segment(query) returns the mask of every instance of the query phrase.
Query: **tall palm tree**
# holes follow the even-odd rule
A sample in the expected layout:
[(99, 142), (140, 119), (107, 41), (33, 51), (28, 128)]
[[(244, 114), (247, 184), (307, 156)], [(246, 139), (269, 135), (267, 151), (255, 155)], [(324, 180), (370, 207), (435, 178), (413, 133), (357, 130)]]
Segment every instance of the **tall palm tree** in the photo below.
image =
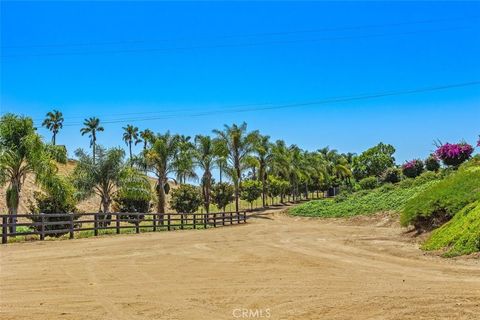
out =
[(177, 135), (172, 135), (168, 132), (164, 134), (157, 134), (152, 140), (152, 145), (148, 149), (144, 151), (144, 156), (148, 170), (157, 177), (157, 181), (156, 190), (158, 199), (157, 208), (157, 213), (162, 214), (160, 217), (161, 222), (163, 223), (163, 213), (165, 213), (166, 199), (166, 189), (168, 184), (169, 176), (171, 173), (175, 172), (174, 162), (178, 152), (179, 138)]
[(123, 127), (124, 132), (123, 135), (123, 141), (128, 145), (129, 149), (129, 154), (131, 165), (133, 165), (132, 145), (133, 143), (137, 144), (139, 140), (139, 138), (138, 131), (139, 131), (138, 127), (134, 127), (133, 125), (128, 125), (125, 127)]
[(186, 183), (187, 179), (198, 179), (197, 175), (195, 171), (195, 167), (194, 156), (195, 148), (194, 144), (190, 141), (191, 137), (182, 135), (178, 137), (178, 151), (175, 158), (174, 164), (176, 175), (177, 180), (181, 183)]
[(212, 130), (217, 136), (218, 141), (224, 144), (227, 151), (227, 160), (230, 167), (231, 176), (234, 183), (235, 195), (235, 207), (237, 212), (239, 209), (239, 199), (243, 165), (244, 158), (252, 151), (256, 132), (247, 133), (247, 125), (244, 121), (240, 126), (233, 124), (232, 126), (224, 125), (224, 130)]
[(213, 141), (210, 136), (197, 135), (195, 138), (195, 145), (196, 149), (195, 151), (196, 163), (199, 168), (203, 170), (203, 174), (201, 180), (202, 194), (204, 202), (204, 206), (207, 213), (209, 213), (210, 198), (212, 181), (212, 170), (215, 164), (216, 156), (215, 149)]
[(93, 165), (95, 165), (96, 148), (97, 132), (101, 132), (105, 130), (104, 129), (101, 125), (100, 127), (100, 121), (98, 118), (94, 117), (90, 117), (90, 118), (84, 120), (84, 128), (81, 128), (80, 133), (81, 131), (82, 136), (86, 134), (89, 134), (90, 142), (90, 146), (92, 147), (93, 151), (92, 153), (93, 157)]
[(140, 139), (136, 140), (135, 143), (136, 144), (143, 142), (143, 150), (146, 150), (147, 148), (147, 147), (154, 137), (154, 132), (148, 129), (146, 129), (144, 130), (139, 132)]
[(267, 169), (272, 159), (270, 137), (268, 136), (263, 136), (258, 134), (255, 140), (254, 144), (254, 148), (255, 156), (258, 162), (259, 166), (258, 173), (259, 179), (262, 184), (262, 204), (265, 208), (266, 204), (267, 186)]
[(43, 121), (42, 125), (52, 132), (52, 144), (55, 145), (56, 143), (56, 135), (58, 134), (59, 130), (63, 128), (63, 123), (64, 119), (63, 115), (60, 111), (56, 110), (47, 113), (46, 116), (45, 120)]

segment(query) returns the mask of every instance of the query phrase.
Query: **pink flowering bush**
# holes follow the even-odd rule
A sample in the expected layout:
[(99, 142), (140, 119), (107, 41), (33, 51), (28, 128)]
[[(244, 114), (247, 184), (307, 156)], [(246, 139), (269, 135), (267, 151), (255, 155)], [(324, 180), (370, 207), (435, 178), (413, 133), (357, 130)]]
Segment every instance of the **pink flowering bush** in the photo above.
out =
[(464, 142), (456, 144), (447, 143), (442, 145), (437, 149), (435, 153), (438, 158), (442, 160), (445, 165), (450, 166), (457, 166), (469, 159), (474, 150), (472, 146)]
[(422, 173), (424, 169), (424, 165), (422, 161), (418, 159), (414, 159), (405, 163), (402, 167), (402, 171), (404, 175), (410, 178), (414, 178), (418, 176)]

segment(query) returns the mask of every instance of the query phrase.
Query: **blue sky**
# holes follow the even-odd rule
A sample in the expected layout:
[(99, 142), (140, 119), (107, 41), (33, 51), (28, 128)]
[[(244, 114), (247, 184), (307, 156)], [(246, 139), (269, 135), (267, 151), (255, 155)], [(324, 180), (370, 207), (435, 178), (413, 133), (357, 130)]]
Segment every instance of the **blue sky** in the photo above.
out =
[[(56, 140), (61, 144), (66, 144), (71, 152), (78, 147), (88, 148), (88, 138), (79, 134), (82, 119), (96, 115), (104, 122), (105, 132), (99, 134), (99, 143), (108, 146), (121, 145), (122, 126), (130, 124), (160, 132), (168, 130), (189, 135), (208, 134), (225, 124), (246, 121), (249, 127), (309, 150), (314, 150), (327, 145), (342, 152), (359, 152), (381, 141), (395, 145), (398, 162), (427, 155), (434, 149), (433, 140), (454, 142), (464, 139), (473, 144), (480, 133), (480, 85), (437, 91), (344, 102), (232, 113), (218, 110), (253, 109), (322, 100), (338, 96), (350, 96), (480, 81), (480, 2), (414, 2), (348, 2), (343, 3), (323, 2), (236, 2), (186, 3), (138, 2), (13, 2), (1, 1), (1, 111), (30, 115), (38, 124), (46, 112), (56, 107), (65, 114), (65, 126)], [(45, 129), (38, 128), (44, 136), (51, 137)]]

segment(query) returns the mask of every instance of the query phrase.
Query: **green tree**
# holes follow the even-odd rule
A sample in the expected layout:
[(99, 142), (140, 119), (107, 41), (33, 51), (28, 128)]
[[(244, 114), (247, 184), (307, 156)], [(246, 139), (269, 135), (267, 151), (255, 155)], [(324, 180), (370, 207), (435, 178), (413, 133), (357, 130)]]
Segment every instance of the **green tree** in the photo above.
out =
[(230, 174), (234, 183), (235, 193), (235, 207), (237, 212), (239, 209), (239, 203), (241, 180), (242, 179), (243, 163), (246, 156), (252, 151), (256, 133), (255, 132), (247, 133), (247, 125), (244, 121), (240, 126), (233, 124), (232, 126), (224, 125), (224, 130), (212, 130), (217, 136), (217, 140), (222, 144), (227, 152), (227, 161), (230, 168)]
[(166, 199), (166, 188), (168, 191), (168, 180), (170, 179), (169, 175), (173, 173), (175, 168), (174, 163), (178, 149), (179, 139), (177, 135), (172, 135), (168, 132), (164, 134), (158, 134), (153, 138), (151, 147), (144, 151), (145, 164), (146, 164), (148, 170), (156, 176), (157, 180), (156, 189), (158, 201), (157, 202), (157, 213), (161, 214), (160, 219), (161, 223), (163, 223), (163, 213), (165, 213)]
[(256, 180), (247, 180), (242, 183), (241, 192), (241, 199), (245, 200), (250, 203), (251, 209), (253, 209), (253, 202), (261, 196), (262, 192), (262, 183)]
[(170, 203), (171, 208), (175, 210), (178, 213), (183, 213), (187, 214), (196, 212), (202, 203), (200, 193), (197, 187), (187, 184), (182, 184), (177, 188), (172, 191)]
[(123, 127), (124, 132), (123, 135), (123, 140), (129, 148), (129, 154), (131, 165), (133, 165), (132, 145), (133, 143), (137, 144), (139, 140), (140, 142), (138, 131), (138, 127), (134, 127), (133, 125), (128, 125), (125, 127)]
[(88, 119), (85, 119), (83, 124), (84, 126), (85, 127), (80, 130), (82, 136), (89, 133), (90, 143), (91, 148), (92, 146), (93, 164), (95, 164), (95, 158), (97, 153), (96, 150), (97, 133), (100, 132), (104, 131), (104, 127), (100, 126), (100, 121), (97, 117), (92, 117)]
[(212, 200), (215, 205), (220, 209), (223, 211), (225, 211), (226, 206), (234, 200), (234, 186), (228, 183), (222, 182), (224, 183), (217, 183), (212, 186)]
[(213, 141), (210, 136), (197, 135), (195, 138), (195, 156), (197, 165), (203, 172), (201, 183), (203, 202), (204, 207), (207, 213), (209, 213), (212, 179), (212, 170), (214, 166), (216, 158), (215, 148)]
[[(56, 161), (66, 163), (66, 154), (65, 149), (45, 144), (35, 130), (32, 119), (27, 117), (22, 117), (12, 114), (6, 114), (0, 118), (0, 186), (7, 184), (6, 197), (6, 202), (9, 214), (14, 215), (18, 213), (19, 203), (23, 184), (28, 174), (34, 174), (37, 184), (43, 188), (61, 193), (62, 189), (58, 179)], [(15, 232), (15, 226), (11, 226), (10, 231)], [(11, 223), (15, 223), (17, 219), (10, 219)]]
[(178, 150), (175, 156), (174, 163), (173, 163), (177, 179), (181, 184), (186, 182), (189, 178), (195, 180), (198, 178), (195, 171), (195, 148), (194, 144), (190, 141), (191, 137), (182, 135), (178, 137)]
[(357, 181), (369, 176), (380, 177), (383, 172), (388, 168), (395, 166), (395, 159), (392, 155), (395, 153), (395, 149), (392, 145), (380, 143), (378, 145), (367, 150), (360, 154), (360, 155), (353, 158), (353, 175)]
[(145, 130), (139, 132), (140, 139), (138, 139), (135, 141), (135, 145), (136, 144), (143, 142), (143, 148), (144, 152), (147, 148), (147, 147), (155, 137), (154, 133), (150, 130), (149, 129), (145, 129)]
[(272, 159), (270, 137), (268, 136), (263, 136), (258, 134), (255, 139), (253, 148), (255, 153), (255, 156), (258, 162), (258, 169), (259, 167), (258, 173), (259, 179), (262, 184), (262, 204), (264, 208), (266, 205), (267, 188), (268, 168)]
[(56, 143), (56, 137), (58, 133), (63, 127), (63, 123), (64, 119), (63, 115), (60, 111), (56, 110), (47, 113), (46, 116), (45, 120), (43, 121), (42, 126), (43, 126), (52, 132), (52, 144), (55, 145)]
[(94, 194), (98, 195), (101, 200), (100, 206), (103, 213), (109, 213), (115, 191), (120, 186), (123, 170), (126, 168), (124, 160), (125, 154), (123, 150), (118, 148), (105, 149), (99, 145), (96, 149), (96, 162), (93, 161), (94, 157), (87, 154), (81, 149), (76, 150), (75, 154), (78, 159), (77, 165), (73, 171), (72, 180), (78, 192), (78, 199), (85, 199)]

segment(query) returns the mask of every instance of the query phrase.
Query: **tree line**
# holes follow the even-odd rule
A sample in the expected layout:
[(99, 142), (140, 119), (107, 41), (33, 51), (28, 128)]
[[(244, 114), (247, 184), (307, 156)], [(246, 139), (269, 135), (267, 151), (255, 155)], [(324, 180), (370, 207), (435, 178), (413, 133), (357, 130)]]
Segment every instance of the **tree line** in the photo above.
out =
[[(35, 174), (36, 183), (43, 188), (44, 194), (38, 196), (37, 203), (47, 195), (51, 200), (49, 207), (35, 209), (41, 211), (59, 209), (67, 202), (70, 209), (72, 203), (96, 194), (100, 197), (99, 212), (109, 213), (113, 204), (124, 211), (154, 210), (158, 213), (166, 213), (166, 196), (170, 191), (170, 183), (185, 185), (191, 181), (199, 182), (199, 199), (190, 199), (201, 204), (207, 213), (214, 202), (220, 210), (233, 200), (237, 212), (240, 206), (239, 199), (244, 199), (251, 203), (260, 197), (264, 206), (268, 206), (267, 197), (279, 197), (281, 202), (306, 198), (313, 192), (324, 192), (330, 189), (341, 187), (347, 190), (355, 188), (362, 179), (372, 176), (379, 178), (389, 168), (395, 166), (394, 146), (381, 143), (359, 155), (352, 153), (341, 153), (328, 147), (312, 151), (304, 150), (294, 144), (288, 145), (282, 140), (272, 141), (269, 136), (248, 128), (247, 123), (227, 125), (220, 129), (212, 130), (212, 135), (197, 135), (193, 137), (166, 132), (156, 133), (149, 129), (140, 130), (134, 125), (125, 125), (122, 138), (128, 149), (128, 159), (122, 148), (105, 148), (98, 144), (99, 134), (105, 131), (97, 117), (85, 119), (80, 134), (89, 136), (91, 152), (80, 149), (76, 150), (77, 164), (71, 177), (62, 177), (57, 174), (56, 162), (67, 162), (66, 149), (56, 145), (56, 139), (63, 126), (64, 117), (60, 111), (56, 110), (48, 113), (42, 125), (52, 132), (51, 143), (45, 142), (35, 129), (31, 118), (8, 113), (0, 119), (0, 185), (7, 185), (6, 203), (10, 214), (17, 214), (23, 184), (27, 174)], [(155, 177), (156, 183), (152, 193), (147, 176)], [(176, 196), (182, 192), (184, 198), (192, 198), (185, 186)], [(142, 144), (142, 150), (137, 154), (133, 153), (132, 146)], [(212, 176), (217, 169), (219, 179), (218, 184)], [(182, 208), (182, 199), (172, 206)], [(144, 203), (155, 203), (154, 209)]]

